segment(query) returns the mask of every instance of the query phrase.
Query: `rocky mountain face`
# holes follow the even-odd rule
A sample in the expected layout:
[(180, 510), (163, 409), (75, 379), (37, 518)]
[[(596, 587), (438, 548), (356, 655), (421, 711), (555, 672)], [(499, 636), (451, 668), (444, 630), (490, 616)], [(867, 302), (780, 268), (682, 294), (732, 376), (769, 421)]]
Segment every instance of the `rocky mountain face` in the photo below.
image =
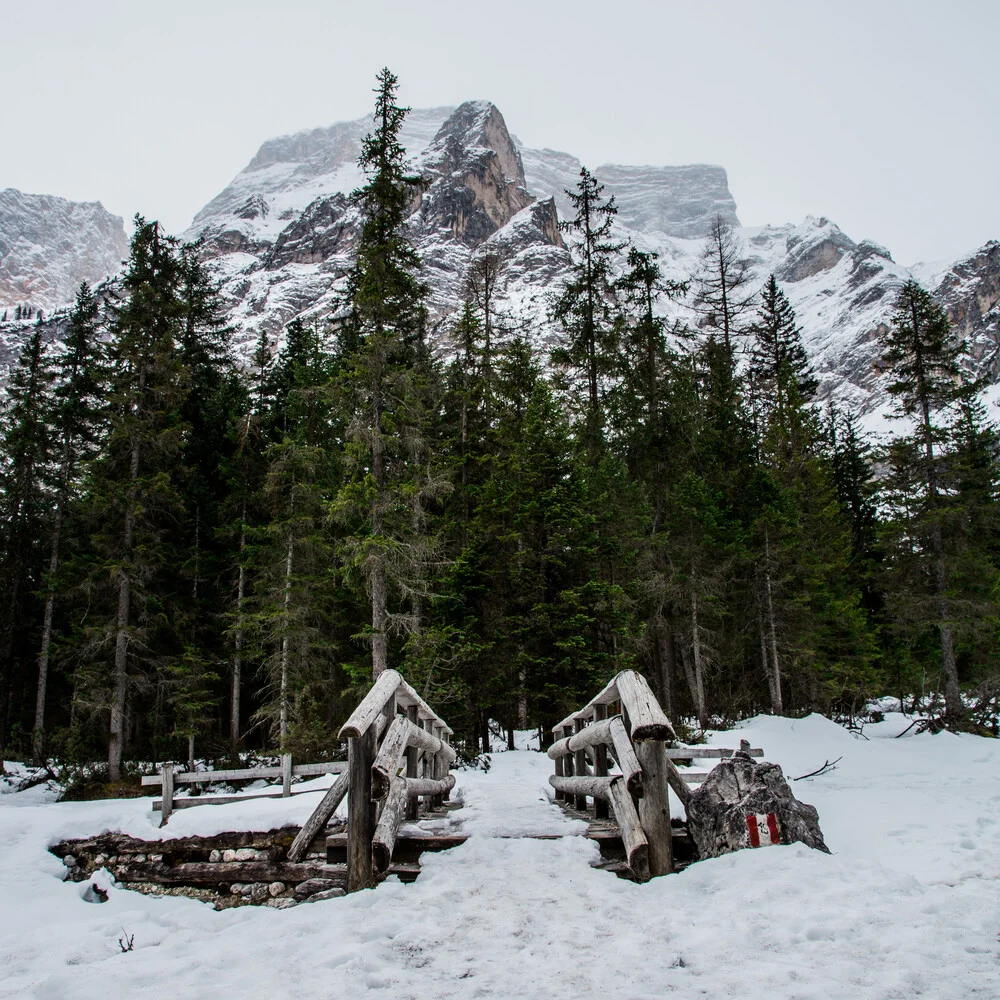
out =
[[(896, 263), (887, 249), (869, 240), (855, 241), (827, 219), (808, 217), (803, 223), (742, 229), (723, 168), (709, 165), (650, 167), (607, 164), (592, 171), (618, 203), (618, 235), (659, 254), (667, 274), (684, 281), (694, 275), (710, 224), (718, 214), (736, 228), (760, 284), (773, 271), (795, 308), (824, 391), (874, 412), (881, 404), (878, 334), (889, 321), (899, 286), (913, 276), (940, 298), (960, 334), (969, 341), (976, 366), (1000, 383), (1000, 243), (992, 242), (961, 259), (909, 267)], [(425, 180), (410, 209), (409, 234), (423, 260), (423, 278), (431, 287), (430, 315), (437, 344), (447, 351), (449, 326), (464, 299), (468, 266), (476, 253), (497, 253), (502, 265), (499, 302), (506, 328), (526, 333), (544, 348), (560, 338), (548, 318), (549, 303), (567, 274), (571, 254), (557, 223), (572, 214), (564, 189), (576, 187), (581, 163), (568, 153), (526, 147), (510, 133), (500, 111), (489, 102), (472, 101), (455, 108), (416, 109), (408, 115), (402, 137), (414, 171)], [(266, 141), (244, 170), (197, 215), (183, 238), (200, 241), (224, 295), (240, 348), (248, 353), (263, 331), (277, 341), (290, 319), (322, 320), (335, 310), (352, 259), (361, 222), (348, 194), (363, 181), (356, 162), (372, 120), (368, 117)], [(663, 302), (663, 311), (698, 324), (690, 303)], [(0, 332), (0, 345), (19, 335), (9, 328)], [(8, 224), (0, 201), (0, 240)], [(123, 234), (113, 256), (116, 262), (124, 252)]]
[(9, 188), (0, 192), (0, 313), (28, 305), (34, 313), (40, 308), (46, 312), (72, 301), (81, 280), (96, 283), (117, 272), (129, 249), (122, 218), (107, 212), (99, 202), (80, 203), (49, 195), (28, 194)]

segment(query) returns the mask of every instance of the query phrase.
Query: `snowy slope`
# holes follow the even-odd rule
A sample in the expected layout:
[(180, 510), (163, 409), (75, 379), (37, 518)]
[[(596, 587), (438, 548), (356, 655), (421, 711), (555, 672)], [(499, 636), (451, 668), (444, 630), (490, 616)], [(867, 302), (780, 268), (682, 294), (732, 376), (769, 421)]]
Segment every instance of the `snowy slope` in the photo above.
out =
[[(4, 891), (0, 896), (0, 997), (60, 998), (244, 996), (250, 998), (364, 996), (406, 998), (578, 998), (747, 997), (877, 1000), (918, 996), (938, 1000), (997, 997), (998, 859), (1000, 855), (1000, 743), (982, 738), (944, 734), (891, 739), (908, 721), (893, 715), (858, 739), (818, 715), (803, 719), (757, 718), (737, 734), (715, 734), (718, 746), (746, 736), (794, 777), (841, 756), (837, 770), (792, 785), (797, 795), (817, 806), (831, 857), (798, 845), (750, 851), (695, 864), (683, 872), (639, 886), (591, 868), (598, 851), (552, 803), (547, 781), (552, 761), (531, 751), (495, 754), (490, 772), (459, 772), (456, 793), (465, 805), (451, 816), (470, 837), (461, 848), (423, 856), (423, 873), (412, 886), (389, 881), (374, 891), (286, 910), (246, 907), (217, 912), (205, 904), (177, 897), (155, 898), (113, 889), (107, 905), (83, 902), (84, 885), (60, 882), (62, 864), (44, 849), (51, 841), (118, 828), (159, 838), (147, 800), (46, 805), (41, 789), (0, 797)], [(169, 833), (212, 832), (225, 823), (268, 830), (284, 816), (299, 823), (307, 811), (303, 798), (186, 810), (172, 817)], [(135, 952), (122, 955), (117, 942), (124, 928), (135, 937)], [(556, 835), (561, 839), (521, 839), (524, 834)]]
[(0, 192), (0, 312), (24, 305), (47, 311), (71, 301), (82, 280), (95, 283), (117, 272), (129, 248), (122, 219), (106, 211), (99, 202), (81, 203), (49, 195), (28, 194), (9, 188)]

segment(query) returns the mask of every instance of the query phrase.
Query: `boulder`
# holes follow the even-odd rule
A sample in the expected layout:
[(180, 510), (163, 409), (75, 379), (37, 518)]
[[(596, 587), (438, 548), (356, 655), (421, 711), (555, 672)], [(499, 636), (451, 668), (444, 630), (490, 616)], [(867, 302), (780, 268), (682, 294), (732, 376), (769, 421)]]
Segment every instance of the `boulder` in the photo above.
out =
[(817, 809), (795, 799), (779, 765), (767, 762), (756, 762), (745, 752), (738, 752), (716, 766), (692, 796), (687, 806), (688, 827), (700, 858), (714, 857), (745, 848), (800, 842), (829, 854), (820, 830)]

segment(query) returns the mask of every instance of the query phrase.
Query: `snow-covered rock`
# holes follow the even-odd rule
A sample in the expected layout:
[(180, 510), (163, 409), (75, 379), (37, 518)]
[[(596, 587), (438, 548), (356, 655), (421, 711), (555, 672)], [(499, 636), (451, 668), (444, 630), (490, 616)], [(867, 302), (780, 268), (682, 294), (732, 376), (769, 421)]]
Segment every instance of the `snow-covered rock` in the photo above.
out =
[(109, 213), (99, 202), (75, 202), (51, 195), (27, 194), (12, 188), (0, 191), (0, 313), (13, 311), (19, 305), (48, 311), (72, 301), (81, 280), (95, 283), (117, 272), (128, 249), (122, 218)]

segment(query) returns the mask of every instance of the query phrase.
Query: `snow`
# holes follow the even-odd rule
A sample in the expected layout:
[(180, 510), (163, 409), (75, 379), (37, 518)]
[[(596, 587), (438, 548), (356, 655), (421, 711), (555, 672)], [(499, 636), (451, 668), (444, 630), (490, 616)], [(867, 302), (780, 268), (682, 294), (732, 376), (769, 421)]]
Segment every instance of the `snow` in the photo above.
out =
[[(422, 857), (423, 872), (412, 886), (390, 880), (375, 890), (284, 911), (247, 906), (218, 912), (203, 903), (176, 897), (153, 898), (109, 886), (110, 902), (98, 906), (82, 899), (86, 885), (61, 882), (62, 864), (45, 849), (59, 839), (119, 829), (154, 838), (302, 820), (315, 796), (183, 810), (161, 834), (145, 800), (55, 804), (44, 787), (0, 796), (0, 840), (5, 878), (0, 904), (0, 997), (83, 998), (150, 996), (330, 997), (380, 995), (393, 1000), (500, 997), (743, 997), (751, 994), (779, 998), (996, 998), (1000, 993), (997, 960), (997, 883), (1000, 865), (1000, 743), (972, 736), (899, 734), (911, 720), (891, 712), (856, 735), (817, 715), (798, 720), (760, 716), (733, 733), (715, 733), (708, 742), (724, 746), (746, 737), (794, 778), (840, 756), (835, 770), (793, 784), (796, 794), (817, 806), (831, 857), (797, 845), (749, 851), (694, 864), (682, 873), (638, 886), (593, 868), (598, 847), (577, 834), (582, 827), (550, 802), (551, 760), (532, 750), (493, 753), (490, 771), (460, 771), (454, 797), (464, 804), (448, 818), (470, 837), (462, 847)], [(136, 950), (123, 955), (117, 942), (125, 928)], [(529, 833), (556, 839), (523, 839)]]

